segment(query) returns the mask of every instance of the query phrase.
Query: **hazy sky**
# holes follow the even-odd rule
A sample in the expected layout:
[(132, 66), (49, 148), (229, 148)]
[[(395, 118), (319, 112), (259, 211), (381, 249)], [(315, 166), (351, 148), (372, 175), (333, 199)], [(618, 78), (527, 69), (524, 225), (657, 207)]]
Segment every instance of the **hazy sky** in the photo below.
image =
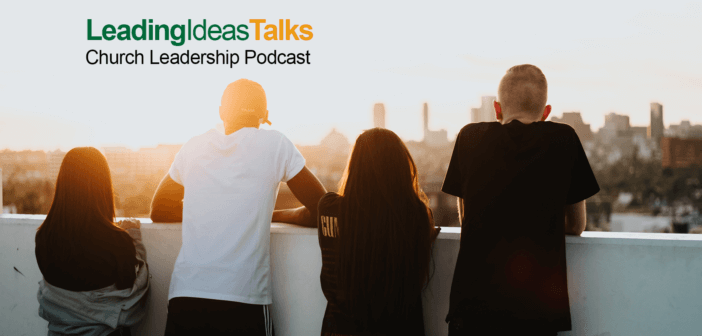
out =
[[(281, 4), (248, 1), (144, 3), (140, 2), (2, 2), (0, 12), (0, 149), (66, 149), (83, 145), (100, 146), (122, 144), (134, 148), (162, 143), (182, 143), (217, 124), (220, 97), (227, 84), (242, 77), (259, 82), (266, 89), (272, 127), (281, 131), (298, 144), (316, 144), (334, 127), (353, 140), (362, 130), (372, 126), (372, 106), (378, 102), (386, 103), (387, 126), (406, 139), (422, 139), (422, 102), (430, 103), (430, 129), (446, 128), (451, 139), (469, 119), (469, 109), (480, 104), (480, 95), (494, 95), (501, 76), (513, 64), (532, 63), (542, 68), (549, 82), (549, 101), (556, 116), (565, 111), (580, 111), (595, 130), (603, 124), (606, 112), (629, 114), (633, 125), (649, 125), (649, 104), (654, 101), (663, 103), (665, 125), (685, 119), (702, 124), (702, 3), (679, 1), (606, 1), (571, 2), (555, 1), (378, 3), (353, 1), (343, 6), (322, 2), (289, 2)], [(290, 18), (293, 24), (311, 24), (314, 35), (312, 41), (188, 41), (178, 48), (165, 41), (87, 41), (87, 18), (96, 26), (140, 23), (143, 18), (158, 24), (187, 24), (187, 19), (210, 24), (248, 24), (249, 19), (262, 19), (272, 22)], [(131, 52), (154, 53), (231, 51), (242, 54), (247, 48), (262, 52), (311, 52), (311, 65), (203, 65), (88, 65), (84, 56), (90, 48), (110, 52)]]

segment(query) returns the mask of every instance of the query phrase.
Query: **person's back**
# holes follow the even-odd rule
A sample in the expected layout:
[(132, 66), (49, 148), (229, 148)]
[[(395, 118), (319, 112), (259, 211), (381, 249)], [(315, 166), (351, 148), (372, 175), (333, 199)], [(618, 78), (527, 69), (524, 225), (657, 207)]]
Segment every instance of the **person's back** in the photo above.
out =
[(183, 146), (175, 161), (170, 173), (171, 178), (184, 186), (183, 211), (183, 244), (175, 264), (169, 292), (169, 298), (181, 296), (206, 298), (257, 304), (270, 304), (269, 252), (270, 222), (280, 181), (288, 181), (304, 167), (304, 161), (282, 134), (276, 131), (253, 128), (243, 128), (232, 134), (226, 135), (214, 129), (194, 138)]
[[(182, 221), (182, 246), (175, 263), (169, 290), (169, 309), (165, 335), (222, 334), (270, 335), (273, 331), (269, 308), (272, 302), (269, 247), (270, 243), (270, 225), (280, 182), (286, 182), (305, 205), (315, 204), (324, 193), (324, 189), (305, 166), (305, 160), (291, 142), (279, 131), (259, 129), (260, 124), (269, 121), (265, 93), (259, 84), (243, 79), (229, 85), (222, 98), (220, 114), (225, 126), (225, 134), (214, 129), (193, 138), (182, 147), (154, 196), (151, 218), (156, 222)], [(299, 185), (307, 186), (311, 191), (301, 197)], [(311, 216), (308, 209), (304, 207), (297, 212)]]
[[(499, 122), (468, 124), (459, 134), (443, 188), (445, 192), (459, 197), (462, 227), (461, 246), (452, 285), (448, 320), (452, 336), (472, 331), (542, 331), (547, 334), (571, 328), (566, 278), (565, 233), (578, 233), (567, 230), (566, 217), (571, 225), (584, 226), (584, 213), (572, 214), (584, 209), (584, 200), (599, 190), (578, 137), (570, 126), (544, 121), (550, 111), (550, 106), (545, 106), (545, 81), (537, 67), (522, 66), (510, 69), (500, 85), (500, 102), (495, 105)], [(543, 79), (543, 100), (529, 110), (529, 102), (540, 96), (539, 85), (530, 83), (536, 72), (537, 79)]]
[(64, 158), (57, 179), (55, 196), (46, 218), (38, 230), (35, 239), (35, 253), (38, 266), (43, 276), (37, 296), (39, 303), (39, 316), (48, 321), (49, 335), (77, 334), (86, 335), (129, 335), (129, 329), (145, 316), (146, 295), (149, 288), (148, 267), (146, 263), (146, 250), (141, 240), (140, 223), (136, 219), (114, 223), (114, 197), (109, 168), (105, 157), (95, 147), (73, 148)]
[(328, 301), (320, 335), (425, 335), (424, 329), (421, 292), (430, 274), (431, 243), (438, 233), (434, 228), (428, 200), (419, 186), (416, 168), (409, 152), (399, 138), (392, 131), (377, 128), (366, 131), (358, 137), (342, 180), (339, 193), (328, 193), (319, 202), (318, 234), (323, 263), (320, 278), (323, 292)]

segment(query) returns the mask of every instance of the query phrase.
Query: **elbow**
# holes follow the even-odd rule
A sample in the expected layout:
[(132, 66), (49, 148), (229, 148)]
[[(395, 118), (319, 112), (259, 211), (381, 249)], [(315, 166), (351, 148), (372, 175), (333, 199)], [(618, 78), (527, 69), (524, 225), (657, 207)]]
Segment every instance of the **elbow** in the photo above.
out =
[(166, 206), (157, 203), (153, 203), (151, 209), (150, 218), (153, 223), (177, 223), (182, 222), (182, 207), (178, 208), (170, 206)]
[(162, 222), (163, 222), (163, 214), (162, 212), (156, 204), (152, 203), (151, 208), (150, 215), (150, 219), (151, 219), (153, 223)]
[(152, 209), (150, 216), (150, 220), (151, 219), (153, 223), (161, 223), (166, 222), (161, 214), (156, 211)]
[(566, 229), (565, 232), (566, 235), (578, 236), (582, 236), (581, 235), (584, 230), (570, 229)]
[(585, 223), (582, 224), (584, 225), (570, 226), (567, 225), (565, 229), (565, 234), (567, 235), (580, 236), (585, 230)]

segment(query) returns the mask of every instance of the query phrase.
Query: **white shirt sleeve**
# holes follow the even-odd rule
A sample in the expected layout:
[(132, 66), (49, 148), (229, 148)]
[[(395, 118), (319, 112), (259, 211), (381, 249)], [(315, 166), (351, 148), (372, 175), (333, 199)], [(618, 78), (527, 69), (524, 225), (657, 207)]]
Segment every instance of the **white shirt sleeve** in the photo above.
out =
[(168, 173), (172, 180), (181, 185), (185, 185), (182, 178), (182, 174), (184, 167), (185, 156), (184, 151), (185, 145), (176, 155), (175, 158), (168, 172)]
[(280, 152), (282, 156), (283, 168), (282, 166), (283, 172), (281, 181), (286, 182), (296, 176), (305, 166), (306, 162), (304, 158), (297, 148), (293, 144), (288, 138), (283, 135), (282, 138), (282, 147)]

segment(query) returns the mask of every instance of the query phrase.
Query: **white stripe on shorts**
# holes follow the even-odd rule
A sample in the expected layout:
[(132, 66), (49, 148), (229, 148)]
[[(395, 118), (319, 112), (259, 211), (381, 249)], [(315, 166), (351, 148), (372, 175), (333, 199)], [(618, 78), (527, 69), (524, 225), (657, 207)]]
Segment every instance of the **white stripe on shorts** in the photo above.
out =
[(264, 315), (264, 320), (266, 336), (272, 336), (271, 328), (272, 324), (272, 322), (270, 318), (269, 307), (268, 305), (263, 305)]

